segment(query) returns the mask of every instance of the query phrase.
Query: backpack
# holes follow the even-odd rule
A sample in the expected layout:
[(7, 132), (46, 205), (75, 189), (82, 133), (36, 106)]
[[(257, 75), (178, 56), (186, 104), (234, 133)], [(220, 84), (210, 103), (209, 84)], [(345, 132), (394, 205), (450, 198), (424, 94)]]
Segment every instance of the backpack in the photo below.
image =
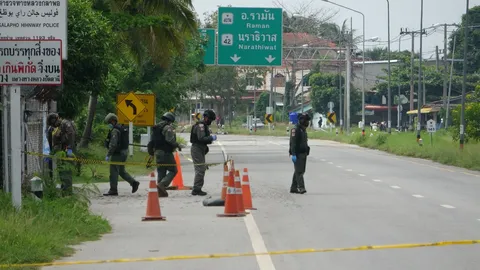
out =
[(120, 131), (120, 137), (118, 143), (118, 150), (124, 150), (128, 149), (129, 145), (129, 130), (128, 126), (118, 125), (117, 124), (114, 128)]

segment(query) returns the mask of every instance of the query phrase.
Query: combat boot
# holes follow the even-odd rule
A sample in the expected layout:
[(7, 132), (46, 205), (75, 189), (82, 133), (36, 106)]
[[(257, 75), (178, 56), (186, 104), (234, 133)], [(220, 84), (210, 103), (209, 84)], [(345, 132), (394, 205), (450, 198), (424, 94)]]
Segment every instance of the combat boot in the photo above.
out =
[(161, 184), (159, 184), (161, 183), (157, 184), (158, 196), (161, 197), (168, 197), (168, 192), (167, 192), (165, 187)]
[(208, 194), (200, 189), (193, 189), (191, 194), (195, 196), (205, 196)]
[(138, 192), (136, 191), (138, 190), (140, 183), (138, 181), (135, 181), (131, 184), (132, 188), (132, 193)]
[(305, 194), (307, 192), (305, 188), (299, 188), (298, 191), (299, 194)]
[(109, 190), (109, 191), (103, 194), (103, 196), (118, 196), (118, 192), (116, 191)]

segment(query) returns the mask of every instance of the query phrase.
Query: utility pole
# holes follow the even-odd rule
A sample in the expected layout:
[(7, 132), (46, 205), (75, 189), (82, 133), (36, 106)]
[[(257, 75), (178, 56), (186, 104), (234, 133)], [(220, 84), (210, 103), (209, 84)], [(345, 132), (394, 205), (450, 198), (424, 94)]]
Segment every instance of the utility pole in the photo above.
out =
[(388, 134), (391, 134), (391, 83), (391, 52), (390, 45), (391, 47), (390, 34), (390, 5), (389, 0), (387, 0), (388, 18), (388, 92), (387, 96), (388, 114), (388, 122), (387, 120), (388, 126)]
[(466, 0), (466, 11), (464, 25), (464, 45), (463, 68), (463, 73), (462, 96), (461, 108), (460, 131), (460, 149), (462, 149), (463, 151), (464, 145), (464, 139), (465, 119), (465, 104), (466, 94), (467, 72), (467, 64), (468, 42), (468, 33), (469, 27), (468, 22), (469, 22), (468, 18), (469, 12), (469, 0)]
[(436, 46), (436, 70), (438, 73), (439, 69), (439, 48), (440, 47)]
[(342, 97), (342, 74), (340, 66), (338, 67), (339, 85), (339, 114), (340, 130), (343, 131), (343, 114)]
[[(421, 122), (422, 124), (421, 118), (422, 96), (420, 93), (422, 86), (422, 73), (423, 43), (423, 37), (424, 36), (420, 35), (420, 42), (419, 63), (419, 73), (418, 78), (419, 76), (418, 89), (418, 99), (417, 128), (417, 142), (420, 143), (421, 137)], [(425, 1), (421, 0), (421, 12), (420, 27), (420, 31), (424, 30), (423, 29), (424, 6), (424, 2)]]
[[(447, 37), (448, 39), (447, 32), (447, 24), (444, 24), (444, 49), (443, 53), (444, 57), (443, 61), (444, 67), (444, 71), (443, 90), (443, 106), (446, 111), (447, 109), (447, 90), (448, 72), (448, 67), (447, 58), (448, 54), (447, 49), (447, 41), (448, 43)], [(447, 126), (446, 124), (445, 127)]]

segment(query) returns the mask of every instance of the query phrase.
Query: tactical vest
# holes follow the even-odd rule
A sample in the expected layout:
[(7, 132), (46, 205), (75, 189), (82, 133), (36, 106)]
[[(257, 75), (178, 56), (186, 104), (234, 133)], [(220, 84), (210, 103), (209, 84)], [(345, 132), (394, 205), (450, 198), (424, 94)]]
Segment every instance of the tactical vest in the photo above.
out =
[(210, 134), (208, 126), (202, 121), (201, 122), (197, 122), (196, 124), (192, 126), (190, 134), (190, 142), (193, 144), (205, 144), (201, 142), (199, 140), (196, 132), (199, 124), (204, 124), (204, 125), (206, 136), (210, 136)]
[(174, 152), (175, 148), (174, 146), (167, 142), (165, 137), (163, 133), (163, 130), (167, 123), (163, 123), (153, 127), (153, 141), (155, 150), (161, 150), (165, 152)]
[(105, 141), (105, 146), (108, 150), (111, 138), (113, 129), (116, 129), (120, 131), (117, 147), (115, 153), (118, 153), (129, 148), (129, 128), (125, 126), (121, 125), (115, 125), (110, 131), (107, 136), (107, 138)]

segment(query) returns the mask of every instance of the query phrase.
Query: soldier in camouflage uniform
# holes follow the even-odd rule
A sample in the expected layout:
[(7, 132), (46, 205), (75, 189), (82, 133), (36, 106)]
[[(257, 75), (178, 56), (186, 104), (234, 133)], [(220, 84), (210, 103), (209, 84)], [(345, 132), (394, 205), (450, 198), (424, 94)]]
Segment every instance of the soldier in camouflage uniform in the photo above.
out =
[[(116, 115), (110, 112), (105, 118), (105, 122), (110, 126), (110, 131), (105, 142), (105, 146), (108, 150), (105, 160), (113, 162), (126, 162), (128, 155), (128, 148), (129, 144), (128, 137), (128, 128), (118, 124), (118, 119)], [(110, 164), (110, 188), (108, 192), (103, 194), (105, 196), (118, 196), (118, 177), (120, 176), (131, 185), (133, 194), (138, 190), (140, 183), (134, 179), (131, 175), (126, 172), (125, 165), (116, 165)]]
[(175, 114), (168, 112), (162, 116), (160, 123), (153, 127), (153, 133), (150, 141), (148, 145), (148, 151), (151, 157), (155, 155), (157, 165), (157, 185), (159, 197), (168, 197), (168, 193), (166, 189), (171, 183), (178, 172), (173, 152), (177, 149), (181, 150), (182, 146), (177, 143), (176, 139), (176, 135), (172, 125), (175, 121)]
[(310, 152), (310, 148), (308, 145), (308, 138), (306, 129), (309, 125), (311, 119), (308, 114), (300, 114), (298, 118), (299, 120), (298, 124), (291, 130), (290, 137), (290, 146), (289, 153), (291, 157), (294, 164), (294, 172), (290, 189), (290, 193), (297, 193), (302, 194), (306, 193), (305, 185), (304, 180), (304, 174), (306, 170), (306, 166), (307, 158)]
[[(61, 152), (65, 152), (67, 157), (72, 158), (74, 157), (74, 153), (76, 149), (76, 129), (73, 123), (68, 120), (60, 118), (58, 114), (52, 113), (47, 116), (47, 123), (51, 129), (51, 138), (48, 139), (51, 143), (51, 154), (54, 155)], [(74, 167), (74, 163), (70, 161), (65, 161), (59, 160), (55, 163), (58, 170), (62, 190), (67, 194), (71, 194), (72, 190), (73, 175), (72, 171)]]
[(202, 121), (198, 121), (194, 126), (192, 126), (190, 137), (190, 141), (192, 144), (191, 151), (192, 159), (194, 163), (195, 173), (194, 183), (192, 193), (192, 195), (204, 196), (208, 194), (201, 190), (204, 184), (204, 180), (205, 172), (207, 168), (205, 157), (209, 150), (207, 145), (218, 139), (216, 135), (211, 135), (209, 128), (211, 124), (216, 118), (215, 113), (211, 110), (206, 110), (204, 113), (204, 118)]

